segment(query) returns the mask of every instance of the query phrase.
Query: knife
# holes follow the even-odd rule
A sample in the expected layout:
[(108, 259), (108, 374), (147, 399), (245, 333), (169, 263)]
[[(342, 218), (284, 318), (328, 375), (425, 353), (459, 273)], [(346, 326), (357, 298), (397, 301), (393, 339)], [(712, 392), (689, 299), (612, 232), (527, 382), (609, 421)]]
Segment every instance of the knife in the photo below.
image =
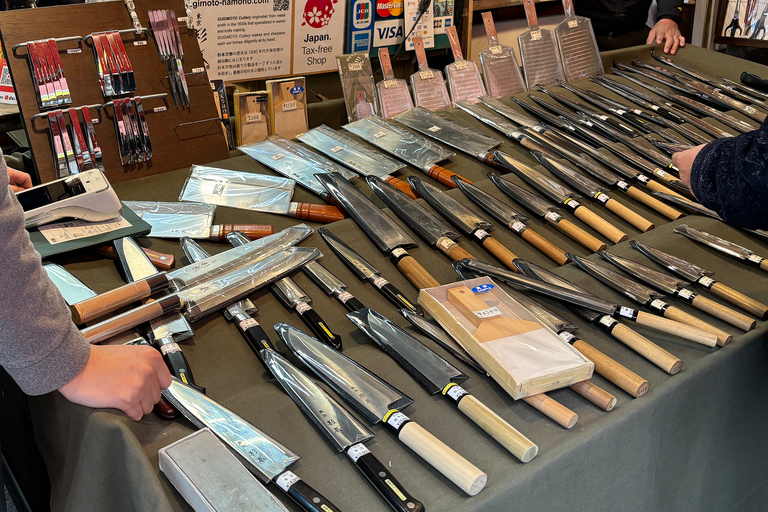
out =
[[(175, 311), (149, 321), (149, 338), (161, 353), (166, 364), (171, 373), (183, 382), (201, 392), (205, 394), (205, 389), (196, 385), (192, 371), (186, 358), (178, 343), (194, 336), (194, 332), (185, 318), (179, 312)], [(131, 282), (156, 274), (157, 270), (149, 259), (134, 240), (128, 236), (113, 241), (126, 281)]]
[(302, 270), (320, 289), (328, 295), (333, 296), (348, 310), (352, 312), (365, 308), (364, 304), (349, 292), (347, 290), (347, 285), (326, 268), (317, 261), (313, 261), (304, 266)]
[[(617, 320), (612, 315), (667, 332), (676, 332), (680, 330), (681, 324), (627, 307), (614, 304), (613, 312), (609, 307), (608, 311), (578, 307), (570, 303), (568, 307), (581, 317), (597, 326), (669, 374), (674, 375), (683, 368), (683, 362), (678, 358)], [(528, 277), (582, 294), (586, 298), (603, 301), (597, 296), (563, 278), (525, 260), (517, 260), (516, 263), (521, 273)], [(512, 278), (517, 279), (517, 274), (512, 274), (504, 269), (471, 262), (461, 263), (470, 269), (511, 284), (518, 284)], [(649, 389), (631, 375), (623, 374), (615, 377), (622, 380), (615, 384), (631, 395), (638, 397)]]
[[(175, 265), (175, 257), (171, 254), (163, 253), (142, 247), (142, 250), (150, 260), (155, 267), (162, 270), (171, 270)], [(112, 260), (117, 260), (118, 256), (113, 245), (103, 245), (94, 248), (95, 252)]]
[(322, 227), (317, 231), (326, 243), (346, 266), (360, 279), (370, 281), (382, 294), (386, 298), (397, 308), (404, 308), (417, 314), (420, 314), (420, 308), (406, 298), (402, 292), (381, 276), (381, 272), (326, 228)]
[(292, 247), (280, 251), (247, 266), (235, 269), (193, 286), (164, 297), (91, 326), (81, 331), (89, 342), (96, 343), (164, 314), (182, 309), (188, 320), (192, 322), (228, 305), (233, 303), (263, 286), (292, 272), (305, 263), (320, 256), (318, 249)]
[[(628, 259), (601, 250), (598, 254), (604, 259), (628, 274), (643, 281), (666, 294), (674, 296), (685, 302), (742, 330), (749, 331), (755, 327), (756, 321), (725, 306), (693, 292), (685, 287), (689, 283), (664, 273), (652, 269), (646, 266)], [(717, 333), (722, 340), (727, 336), (726, 332)]]
[[(274, 348), (271, 341), (262, 327), (253, 316), (259, 310), (250, 299), (245, 298), (226, 307), (223, 311), (223, 316), (229, 321), (234, 321), (243, 336), (251, 349), (267, 370), (266, 364), (261, 357), (261, 348)], [(195, 240), (188, 237), (182, 237), (179, 242), (188, 260), (193, 263), (197, 263), (211, 257)]]
[[(724, 344), (732, 341), (732, 336), (727, 335), (721, 338), (720, 331), (699, 319), (663, 301), (658, 293), (610, 269), (574, 255), (569, 254), (569, 258), (588, 274), (636, 302), (646, 306), (656, 313), (666, 318), (681, 322), (695, 328), (689, 333), (685, 333), (684, 338), (711, 347)], [(706, 337), (701, 334), (708, 334)]]
[(417, 242), (401, 228), (368, 198), (340, 175), (330, 174), (318, 175), (318, 178), (350, 216), (381, 251), (388, 255), (390, 259), (410, 282), (418, 289), (435, 287), (440, 285), (405, 249), (417, 246)]
[(564, 265), (569, 261), (565, 256), (564, 251), (543, 237), (525, 224), (528, 218), (490, 194), (479, 188), (455, 177), (456, 185), (466, 197), (495, 219), (506, 226), (514, 233), (532, 245), (559, 265)]
[(759, 256), (752, 251), (742, 246), (702, 231), (697, 230), (684, 224), (674, 227), (674, 232), (685, 236), (690, 239), (702, 244), (706, 245), (720, 252), (740, 260), (745, 263), (751, 266), (756, 267), (768, 272), (768, 261), (766, 258)]
[(61, 265), (50, 263), (43, 264), (43, 269), (59, 291), (67, 304), (71, 305), (86, 299), (96, 296), (96, 293), (75, 276), (68, 271)]
[(423, 386), (430, 395), (442, 394), (462, 412), (522, 462), (527, 462), (533, 459), (539, 451), (537, 446), (467, 391), (458, 385), (468, 377), (407, 332), (375, 311), (366, 308), (346, 315), (349, 319)]
[(455, 173), (436, 164), (455, 155), (452, 151), (447, 150), (408, 130), (375, 115), (367, 117), (343, 126), (345, 130), (349, 131), (369, 143), (415, 167), (428, 176), (446, 186), (450, 187), (454, 186), (451, 178)]
[(698, 266), (681, 258), (677, 257), (645, 244), (632, 240), (630, 245), (656, 263), (690, 282), (703, 286), (719, 297), (729, 301), (761, 319), (766, 319), (768, 315), (768, 306), (729, 287), (711, 278), (714, 272)]
[(618, 243), (627, 239), (627, 235), (591, 210), (583, 205), (577, 200), (580, 196), (570, 189), (521, 162), (499, 152), (499, 159), (504, 165), (506, 169), (512, 172), (552, 200), (567, 207), (575, 216), (606, 237), (614, 243)]
[(219, 403), (174, 379), (169, 388), (162, 390), (162, 395), (198, 428), (208, 427), (232, 450), (251, 472), (265, 484), (273, 481), (277, 486), (308, 512), (325, 512), (340, 511), (335, 505), (288, 469), (294, 463), (299, 460), (299, 456), (265, 434), (241, 417), (224, 407)]
[(385, 466), (366, 447), (364, 443), (374, 438), (374, 434), (347, 410), (305, 374), (273, 349), (264, 348), (262, 356), (272, 374), (307, 418), (324, 437), (334, 450), (345, 453), (390, 506), (396, 512), (420, 512), (424, 510), (423, 504), (411, 496)]
[(631, 224), (640, 231), (645, 232), (654, 228), (654, 224), (616, 200), (609, 196), (601, 185), (587, 176), (580, 173), (562, 161), (551, 159), (542, 153), (532, 152), (533, 156), (551, 173), (574, 188), (578, 192), (591, 199)]
[(494, 173), (486, 174), (496, 186), (506, 195), (549, 223), (592, 252), (606, 248), (605, 244), (557, 213), (559, 208), (535, 194)]
[(203, 282), (220, 274), (257, 261), (284, 248), (292, 246), (311, 234), (312, 229), (302, 224), (252, 242), (242, 247), (222, 252), (200, 263), (195, 263), (169, 273), (160, 273), (102, 294), (72, 306), (73, 320), (78, 324), (82, 324), (152, 295), (161, 290), (168, 288), (175, 292)]
[(275, 325), (275, 330), (286, 345), (298, 358), (341, 397), (370, 424), (383, 422), (396, 433), (398, 439), (470, 496), (476, 495), (485, 485), (488, 476), (400, 411), (411, 404), (413, 400), (359, 364), (343, 354), (328, 347), (317, 340), (284, 323)]

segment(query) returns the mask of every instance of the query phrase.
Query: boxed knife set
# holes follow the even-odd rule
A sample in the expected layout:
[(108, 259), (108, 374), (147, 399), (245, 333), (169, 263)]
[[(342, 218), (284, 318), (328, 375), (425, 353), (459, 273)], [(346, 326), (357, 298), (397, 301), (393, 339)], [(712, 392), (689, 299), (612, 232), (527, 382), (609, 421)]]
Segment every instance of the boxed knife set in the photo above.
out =
[[(103, 170), (101, 163), (102, 159), (102, 152), (99, 146), (88, 107), (68, 108), (65, 116), (62, 110), (47, 112), (52, 150), (56, 161), (56, 177), (63, 177), (96, 168)], [(82, 123), (79, 121), (82, 116)]]
[(189, 91), (183, 68), (184, 50), (181, 41), (178, 23), (175, 12), (171, 10), (148, 11), (151, 27), (154, 34), (160, 56), (168, 68), (168, 79), (172, 96), (176, 106), (189, 107)]
[(270, 129), (271, 122), (270, 119), (269, 96), (268, 91), (236, 91), (233, 96), (234, 100), (235, 130), (235, 145), (239, 146), (248, 144), (266, 139), (271, 134)]
[(60, 107), (72, 103), (67, 81), (64, 75), (59, 56), (59, 50), (55, 38), (39, 41), (32, 41), (27, 43), (27, 56), (40, 110), (53, 107)]
[(518, 399), (543, 393), (590, 379), (595, 365), (556, 334), (543, 326), (534, 316), (497, 286), (487, 276), (457, 283), (421, 290), (418, 299), (420, 304), (514, 399)]
[(372, 115), (379, 115), (378, 103), (371, 64), (368, 52), (340, 55), (336, 57), (349, 123)]
[(118, 96), (136, 91), (136, 85), (133, 68), (123, 43), (121, 34), (117, 31), (91, 34), (92, 47), (97, 68), (100, 86), (105, 97)]
[(299, 134), (307, 131), (309, 127), (307, 109), (305, 77), (293, 77), (288, 79), (274, 80), (267, 80), (266, 85), (269, 96), (269, 112), (270, 134), (279, 135), (288, 139), (293, 139)]

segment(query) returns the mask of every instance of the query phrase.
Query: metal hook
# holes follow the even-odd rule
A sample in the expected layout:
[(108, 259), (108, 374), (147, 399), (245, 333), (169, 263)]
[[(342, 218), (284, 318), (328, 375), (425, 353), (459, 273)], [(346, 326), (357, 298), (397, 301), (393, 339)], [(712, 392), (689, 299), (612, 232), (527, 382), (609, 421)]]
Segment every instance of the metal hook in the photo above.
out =
[(38, 118), (47, 117), (49, 113), (55, 112), (58, 110), (65, 111), (71, 108), (78, 110), (85, 108), (97, 110), (103, 107), (101, 104), (92, 104), (90, 105), (85, 105), (77, 107), (68, 107), (60, 109), (55, 109), (48, 111), (41, 112), (32, 116), (30, 119), (32, 121)]
[[(58, 43), (60, 42), (77, 41), (82, 41), (84, 38), (81, 36), (68, 36), (70, 37), (58, 38), (53, 38), (54, 41)], [(37, 42), (39, 41), (27, 41), (27, 42), (17, 44), (12, 47), (12, 52), (15, 52), (19, 48), (23, 46), (25, 47), (31, 43)], [(50, 39), (40, 40), (45, 41), (51, 40)]]
[[(129, 98), (122, 98), (125, 99), (131, 99), (138, 98), (142, 100), (151, 99), (167, 98), (169, 94), (165, 93), (161, 93), (157, 94), (141, 96), (133, 96)], [(103, 104), (95, 106), (94, 108), (99, 109), (105, 109), (110, 106), (113, 106), (114, 99), (110, 101)]]
[[(148, 33), (151, 31), (147, 28), (142, 27), (141, 29), (135, 29), (133, 28), (129, 29), (125, 29), (113, 31), (108, 31), (96, 32), (97, 34), (113, 32), (117, 32), (119, 34), (125, 34), (130, 33), (139, 34)], [(87, 44), (93, 37), (93, 33), (86, 36), (82, 38)]]

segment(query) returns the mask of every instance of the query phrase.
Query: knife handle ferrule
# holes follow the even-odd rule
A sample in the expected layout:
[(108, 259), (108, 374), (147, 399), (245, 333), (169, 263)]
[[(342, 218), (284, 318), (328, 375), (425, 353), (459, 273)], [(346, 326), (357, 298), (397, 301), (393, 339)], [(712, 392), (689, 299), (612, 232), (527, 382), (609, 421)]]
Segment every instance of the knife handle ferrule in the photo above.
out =
[(296, 475), (290, 471), (285, 471), (278, 476), (275, 480), (276, 485), (280, 488), (307, 512), (340, 512), (340, 509), (334, 505), (326, 498)]
[(79, 325), (85, 323), (150, 296), (158, 291), (167, 288), (170, 282), (165, 273), (159, 273), (123, 286), (72, 305), (71, 309), (74, 322)]
[(345, 451), (357, 467), (394, 510), (398, 512), (422, 512), (424, 508), (423, 504), (410, 495), (391, 473), (389, 469), (380, 462), (361, 442), (350, 447)]
[(457, 184), (453, 181), (452, 176), (457, 176), (472, 185), (472, 182), (454, 172), (437, 165), (435, 165), (426, 171), (425, 174), (429, 177), (437, 181), (448, 188), (457, 188)]
[(475, 259), (472, 255), (462, 248), (459, 244), (447, 237), (442, 237), (436, 241), (435, 247), (447, 256), (453, 261), (460, 261), (466, 258)]
[(565, 255), (564, 251), (552, 243), (530, 228), (526, 228), (520, 235), (523, 239), (559, 265), (564, 265), (570, 261)]
[(630, 370), (601, 351), (574, 336), (570, 344), (588, 359), (594, 363), (596, 372), (632, 396), (636, 398), (646, 393), (650, 388), (650, 383), (645, 379)]

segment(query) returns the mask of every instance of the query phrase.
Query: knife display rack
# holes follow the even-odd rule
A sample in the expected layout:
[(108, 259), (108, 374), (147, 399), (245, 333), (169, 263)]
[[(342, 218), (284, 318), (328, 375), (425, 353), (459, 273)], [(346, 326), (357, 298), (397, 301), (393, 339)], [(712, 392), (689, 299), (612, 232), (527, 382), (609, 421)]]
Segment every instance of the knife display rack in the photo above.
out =
[[(152, 158), (145, 161), (120, 159), (120, 139), (113, 128), (115, 117), (113, 109), (103, 109), (104, 98), (98, 79), (98, 68), (88, 48), (92, 43), (93, 35), (134, 24), (122, 1), (60, 6), (34, 10), (24, 9), (0, 12), (0, 35), (16, 92), (25, 129), (40, 183), (57, 178), (58, 160), (50, 139), (50, 128), (46, 116), (36, 115), (42, 112), (35, 90), (35, 82), (27, 64), (28, 42), (55, 39), (62, 68), (68, 80), (72, 105), (88, 106), (93, 117), (92, 122), (103, 156), (101, 164), (109, 181), (113, 183), (174, 170), (194, 164), (202, 164), (227, 158), (229, 153), (224, 135), (216, 122), (195, 122), (219, 117), (212, 99), (207, 78), (188, 81), (189, 101), (185, 109), (174, 106), (167, 63), (160, 59), (146, 28), (119, 30), (126, 53), (133, 67), (136, 90), (131, 95), (146, 99), (160, 93), (165, 97), (144, 103), (146, 124), (152, 136)], [(203, 75), (205, 65), (193, 30), (184, 28), (185, 24), (177, 22), (181, 27), (178, 43), (183, 47), (185, 69)], [(149, 28), (149, 10), (163, 9), (180, 13), (185, 13), (183, 2), (179, 0), (136, 1), (136, 11), (142, 24)], [(72, 26), (76, 28), (88, 36), (72, 35)], [(63, 107), (54, 105), (45, 109)], [(184, 130), (175, 129), (183, 124)]]

